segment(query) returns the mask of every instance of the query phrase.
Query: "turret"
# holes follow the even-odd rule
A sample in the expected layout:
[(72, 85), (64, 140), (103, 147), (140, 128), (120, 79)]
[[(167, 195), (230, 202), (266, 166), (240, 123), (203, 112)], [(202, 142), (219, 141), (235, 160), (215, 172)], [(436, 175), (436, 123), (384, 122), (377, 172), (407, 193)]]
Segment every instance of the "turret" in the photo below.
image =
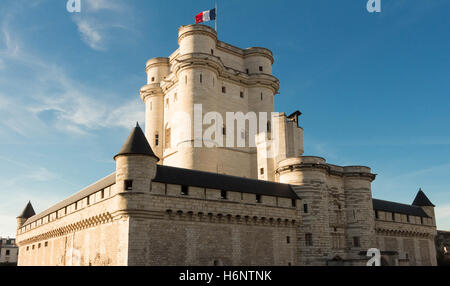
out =
[(26, 221), (31, 217), (35, 215), (35, 212), (31, 203), (29, 201), (25, 208), (22, 212), (17, 218), (17, 229), (18, 229), (23, 226)]
[(433, 221), (433, 225), (436, 225), (435, 216), (435, 206), (429, 199), (422, 190), (420, 188), (414, 200), (412, 205), (418, 206), (422, 208), (425, 212), (425, 213), (431, 217)]
[[(114, 158), (116, 162), (116, 185), (115, 192), (122, 195), (123, 198), (125, 198), (124, 194), (131, 193), (144, 193), (150, 191), (151, 181), (156, 175), (157, 163), (159, 159), (152, 150), (138, 123), (130, 134), (128, 138), (119, 153)], [(127, 199), (119, 201), (119, 210), (123, 210), (127, 208)]]

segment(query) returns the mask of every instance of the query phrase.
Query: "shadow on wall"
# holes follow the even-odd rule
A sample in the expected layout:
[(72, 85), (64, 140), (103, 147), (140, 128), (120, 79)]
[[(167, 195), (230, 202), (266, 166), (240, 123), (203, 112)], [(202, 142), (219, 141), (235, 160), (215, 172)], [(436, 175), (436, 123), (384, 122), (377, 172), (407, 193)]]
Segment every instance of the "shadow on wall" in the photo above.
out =
[(437, 255), (437, 260), (438, 266), (450, 266), (450, 253), (444, 254), (444, 252), (438, 252)]
[(5, 266), (13, 267), (17, 266), (17, 263), (0, 263), (0, 267)]

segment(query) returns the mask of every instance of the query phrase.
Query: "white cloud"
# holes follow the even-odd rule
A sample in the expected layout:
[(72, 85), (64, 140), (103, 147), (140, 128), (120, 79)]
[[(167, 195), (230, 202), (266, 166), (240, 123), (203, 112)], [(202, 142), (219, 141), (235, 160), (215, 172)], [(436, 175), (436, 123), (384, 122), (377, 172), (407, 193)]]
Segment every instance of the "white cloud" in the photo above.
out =
[(448, 205), (438, 205), (435, 210), (435, 214), (437, 219), (437, 223), (438, 229), (443, 230), (450, 230), (450, 204), (446, 204)]
[(88, 19), (76, 19), (75, 22), (77, 24), (78, 30), (80, 33), (84, 42), (89, 45), (92, 49), (100, 51), (105, 49), (103, 46), (103, 37), (100, 30), (96, 26), (93, 22), (92, 24)]
[(127, 9), (124, 5), (123, 1), (117, 0), (87, 0), (85, 1), (86, 7), (88, 12), (95, 12), (103, 10), (119, 11), (123, 11)]

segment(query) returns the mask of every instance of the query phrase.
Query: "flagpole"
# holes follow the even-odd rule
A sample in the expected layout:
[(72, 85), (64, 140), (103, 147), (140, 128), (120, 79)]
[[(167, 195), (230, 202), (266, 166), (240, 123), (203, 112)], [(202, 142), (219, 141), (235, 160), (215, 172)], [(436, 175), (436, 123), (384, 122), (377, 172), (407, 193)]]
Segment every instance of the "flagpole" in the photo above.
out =
[(218, 15), (217, 2), (216, 0), (215, 5), (216, 16), (215, 23), (215, 28), (217, 34), (217, 27)]

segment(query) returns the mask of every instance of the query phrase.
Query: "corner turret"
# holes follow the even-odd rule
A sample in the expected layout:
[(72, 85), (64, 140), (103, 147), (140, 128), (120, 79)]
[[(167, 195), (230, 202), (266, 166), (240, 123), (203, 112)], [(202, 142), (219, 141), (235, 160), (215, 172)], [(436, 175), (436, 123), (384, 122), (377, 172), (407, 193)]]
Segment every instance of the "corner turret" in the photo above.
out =
[(128, 194), (133, 194), (149, 192), (152, 179), (154, 179), (156, 175), (157, 163), (159, 159), (154, 153), (138, 123), (128, 137), (120, 151), (114, 158), (116, 162), (116, 182), (115, 193), (119, 195), (118, 210), (127, 210), (130, 206), (130, 202)]
[(421, 207), (425, 212), (425, 213), (431, 217), (433, 221), (433, 225), (436, 225), (435, 214), (435, 206), (429, 199), (422, 190), (421, 188), (420, 188), (412, 204), (412, 205)]
[(25, 208), (22, 212), (17, 218), (17, 229), (18, 229), (23, 226), (23, 225), (26, 221), (26, 220), (35, 215), (35, 212), (32, 205), (30, 201), (29, 201)]

